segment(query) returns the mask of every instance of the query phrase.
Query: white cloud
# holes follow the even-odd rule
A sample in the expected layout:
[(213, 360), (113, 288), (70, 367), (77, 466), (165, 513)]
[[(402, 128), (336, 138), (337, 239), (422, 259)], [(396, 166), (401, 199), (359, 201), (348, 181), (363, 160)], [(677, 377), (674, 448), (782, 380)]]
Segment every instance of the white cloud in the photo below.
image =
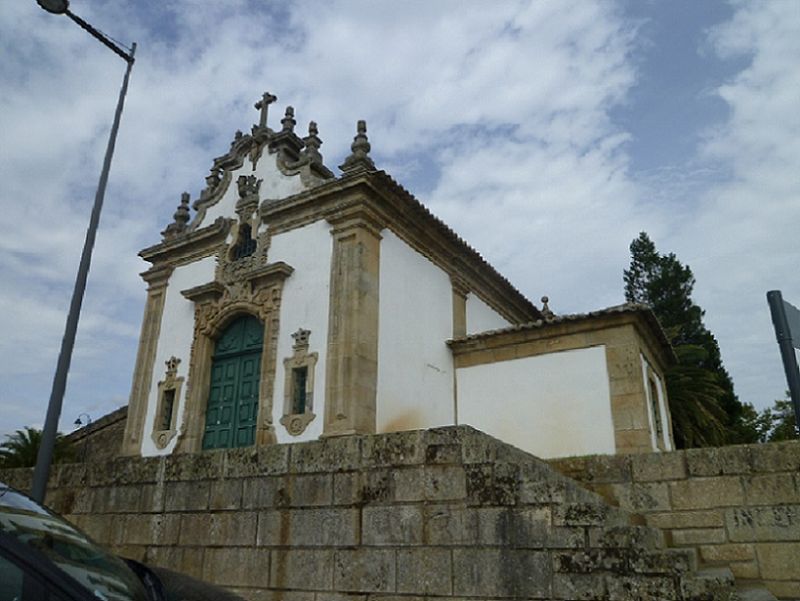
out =
[[(280, 96), (269, 121), (275, 126), (285, 105), (294, 104), (302, 131), (311, 118), (319, 123), (326, 163), (333, 168), (347, 154), (357, 119), (366, 118), (377, 164), (429, 175), (429, 182), (400, 181), (411, 189), (426, 188), (422, 198), (534, 300), (548, 293), (555, 311), (588, 310), (621, 301), (621, 270), (627, 264), (627, 244), (641, 230), (678, 233), (666, 239), (664, 250), (674, 250), (697, 271), (700, 299), (721, 339), (726, 360), (731, 356), (737, 381), (746, 379), (746, 355), (725, 352), (758, 337), (737, 338), (732, 324), (747, 310), (749, 320), (758, 303), (733, 303), (723, 290), (738, 277), (736, 298), (753, 285), (747, 274), (763, 264), (764, 250), (777, 244), (745, 226), (759, 218), (759, 204), (768, 190), (772, 216), (781, 208), (793, 217), (797, 183), (788, 175), (797, 155), (797, 118), (789, 108), (796, 99), (797, 55), (790, 33), (793, 4), (741, 5), (732, 24), (714, 32), (714, 47), (721, 52), (754, 55), (753, 67), (719, 91), (732, 108), (731, 123), (708, 136), (707, 157), (731, 165), (737, 177), (704, 200), (714, 207), (685, 223), (688, 208), (670, 213), (629, 176), (625, 133), (613, 124), (609, 110), (624, 103), (636, 82), (632, 55), (636, 25), (627, 22), (611, 2), (299, 2), (280, 8), (251, 2), (73, 3), (73, 10), (118, 38), (140, 42), (106, 199), (64, 412), (66, 423), (88, 407), (114, 409), (127, 396), (145, 289), (137, 274), (147, 266), (135, 254), (143, 247), (157, 242), (184, 189), (196, 197), (214, 157), (224, 153), (236, 129), (246, 130), (258, 117), (252, 103), (267, 89)], [(7, 334), (1, 344), (0, 433), (28, 423), (32, 406), (43, 411), (124, 63), (68, 20), (44, 14), (34, 3), (0, 3), (0, 325)], [(770, 218), (769, 225), (787, 231), (790, 219)], [(777, 263), (758, 277), (782, 275)], [(758, 353), (767, 353), (763, 342), (753, 342)], [(718, 243), (707, 232), (721, 230)]]
[(747, 3), (737, 2), (734, 18), (709, 32), (710, 45), (722, 58), (749, 57), (750, 65), (716, 90), (731, 110), (729, 118), (708, 134), (699, 157), (730, 171), (730, 178), (711, 187), (698, 201), (695, 212), (674, 235), (674, 250), (691, 265), (698, 281), (696, 297), (707, 310), (707, 323), (720, 341), (724, 360), (732, 374), (740, 398), (763, 406), (782, 396), (786, 386), (764, 293), (772, 289), (782, 289), (787, 300), (800, 305), (800, 285), (796, 276), (800, 246), (797, 227), (800, 222), (800, 112), (800, 36), (800, 5), (794, 2)]

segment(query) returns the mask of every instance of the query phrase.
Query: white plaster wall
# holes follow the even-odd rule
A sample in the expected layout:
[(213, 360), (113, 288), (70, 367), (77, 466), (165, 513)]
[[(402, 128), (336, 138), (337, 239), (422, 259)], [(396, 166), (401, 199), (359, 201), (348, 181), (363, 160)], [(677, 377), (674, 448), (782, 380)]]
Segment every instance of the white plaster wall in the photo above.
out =
[(604, 345), (457, 369), (458, 422), (470, 425), (543, 458), (601, 453), (614, 454), (615, 447), (605, 350)]
[(466, 323), (467, 333), (471, 334), (509, 327), (510, 323), (493, 309), (474, 294), (470, 293), (467, 297), (466, 304)]
[(665, 451), (669, 451), (673, 450), (673, 446), (669, 436), (670, 427), (666, 404), (665, 384), (655, 371), (651, 367), (643, 354), (640, 354), (642, 368), (643, 382), (645, 383), (646, 401), (652, 448), (656, 451), (658, 450), (657, 437), (653, 412), (653, 405), (649, 383), (649, 377), (652, 376), (656, 383), (657, 391), (657, 405), (661, 420), (662, 429), (663, 447)]
[(455, 424), (453, 385), (454, 381), (452, 355), (444, 342), (452, 337), (452, 286), (448, 275), (423, 256), (415, 251), (389, 230), (384, 230), (380, 251), (380, 272), (377, 399), (377, 432), (385, 432)]
[[(215, 266), (215, 257), (211, 256), (190, 264), (176, 268), (170, 277), (167, 287), (159, 337), (157, 345), (152, 381), (148, 397), (143, 440), (141, 452), (143, 456), (164, 455), (172, 452), (180, 435), (185, 405), (185, 397), (187, 389), (190, 352), (194, 328), (194, 303), (184, 298), (180, 291), (213, 281)], [(158, 401), (158, 381), (163, 380), (166, 370), (165, 362), (173, 356), (181, 360), (177, 370), (177, 377), (184, 377), (184, 383), (176, 406), (178, 435), (172, 439), (165, 449), (158, 449), (151, 438)]]
[(249, 158), (245, 158), (243, 166), (232, 173), (230, 184), (220, 200), (215, 204), (207, 209), (202, 225), (207, 226), (214, 222), (218, 217), (236, 217), (235, 206), (239, 198), (237, 182), (238, 177), (242, 175), (254, 175), (259, 179), (263, 179), (259, 191), (259, 197), (261, 201), (272, 199), (281, 199), (301, 192), (305, 189), (299, 174), (290, 176), (284, 175), (277, 166), (277, 154), (269, 154), (265, 149), (257, 164), (256, 170), (252, 170), (252, 164)]
[[(333, 238), (330, 233), (330, 225), (323, 220), (272, 237), (268, 256), (270, 262), (284, 261), (295, 269), (285, 283), (282, 296), (273, 405), (273, 422), (279, 443), (306, 441), (318, 438), (323, 431), (326, 357), (327, 351), (329, 305), (329, 287)], [(308, 353), (317, 352), (318, 356), (314, 374), (315, 382), (314, 387), (313, 410), (316, 416), (300, 436), (291, 436), (279, 421), (283, 414), (285, 373), (282, 359), (293, 356), (291, 334), (300, 328), (311, 330)]]

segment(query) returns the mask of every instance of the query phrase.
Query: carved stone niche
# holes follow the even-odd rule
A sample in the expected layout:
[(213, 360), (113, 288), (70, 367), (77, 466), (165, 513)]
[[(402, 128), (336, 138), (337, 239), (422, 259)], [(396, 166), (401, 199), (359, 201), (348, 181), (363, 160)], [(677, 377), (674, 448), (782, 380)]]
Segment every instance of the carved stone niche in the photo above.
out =
[(284, 359), (284, 398), (283, 415), (279, 421), (292, 436), (298, 436), (304, 432), (308, 425), (316, 416), (313, 410), (315, 368), (318, 358), (318, 352), (309, 353), (309, 343), (310, 331), (300, 328), (291, 336), (294, 340), (293, 351), (293, 356)]
[(184, 377), (177, 377), (177, 368), (181, 360), (173, 356), (165, 362), (167, 367), (164, 380), (158, 382), (158, 397), (156, 411), (151, 437), (158, 449), (164, 449), (177, 434), (176, 425), (177, 421), (178, 407), (180, 400)]

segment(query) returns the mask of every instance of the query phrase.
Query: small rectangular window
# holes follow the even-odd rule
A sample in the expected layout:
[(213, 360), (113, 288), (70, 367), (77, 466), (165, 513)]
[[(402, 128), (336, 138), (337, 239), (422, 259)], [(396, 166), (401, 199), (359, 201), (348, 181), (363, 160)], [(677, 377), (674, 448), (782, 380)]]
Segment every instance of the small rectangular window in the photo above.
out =
[(170, 430), (172, 425), (172, 421), (175, 397), (175, 389), (167, 389), (163, 391), (162, 413), (161, 420), (161, 430)]
[(663, 428), (659, 404), (658, 393), (658, 388), (656, 382), (651, 378), (649, 380), (651, 404), (654, 420), (655, 431), (657, 438), (657, 444), (661, 447), (663, 434)]
[(306, 366), (292, 368), (293, 382), (293, 399), (292, 414), (301, 414), (305, 413), (306, 405), (306, 397), (307, 375), (308, 373)]

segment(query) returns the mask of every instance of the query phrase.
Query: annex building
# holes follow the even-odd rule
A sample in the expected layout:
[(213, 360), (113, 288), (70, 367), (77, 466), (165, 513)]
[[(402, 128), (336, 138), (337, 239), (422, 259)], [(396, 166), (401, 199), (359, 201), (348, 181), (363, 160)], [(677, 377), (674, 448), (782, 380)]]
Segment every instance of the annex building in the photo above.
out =
[(122, 449), (124, 454), (148, 456), (199, 452), (209, 449), (304, 441), (350, 434), (367, 434), (467, 424), (541, 457), (673, 450), (669, 410), (662, 374), (675, 357), (653, 313), (643, 306), (623, 305), (579, 315), (554, 315), (543, 296), (541, 307), (531, 302), (423, 204), (372, 162), (365, 123), (361, 121), (339, 177), (323, 164), (317, 127), (312, 121), (304, 138), (295, 133), (294, 109), (288, 107), (278, 129), (268, 127), (268, 108), (277, 98), (266, 93), (256, 105), (261, 118), (248, 135), (238, 131), (228, 152), (214, 161), (203, 191), (194, 202), (186, 192), (161, 241), (139, 253), (152, 266), (142, 274), (148, 289)]

